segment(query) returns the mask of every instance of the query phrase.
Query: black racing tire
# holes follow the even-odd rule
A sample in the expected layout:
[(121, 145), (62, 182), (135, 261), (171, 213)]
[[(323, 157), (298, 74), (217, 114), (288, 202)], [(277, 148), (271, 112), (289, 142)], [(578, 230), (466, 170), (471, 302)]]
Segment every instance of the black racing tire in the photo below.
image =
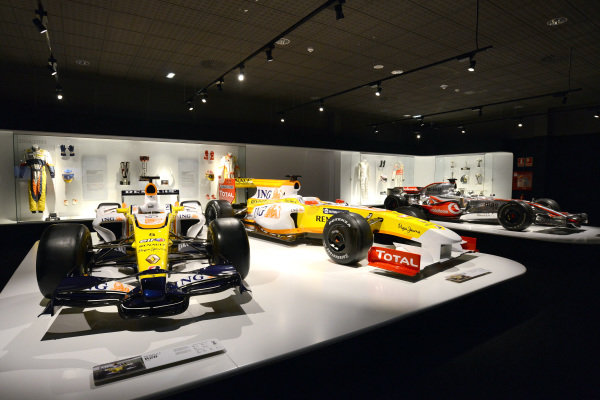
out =
[(358, 214), (354, 213), (337, 213), (330, 218), (325, 225), (323, 232), (323, 244), (326, 252), (331, 259), (336, 263), (345, 265), (354, 264), (360, 261), (366, 257), (369, 250), (373, 244), (373, 233), (366, 219)]
[(397, 208), (394, 211), (407, 215), (415, 217), (424, 220), (428, 221), (430, 219), (427, 213), (420, 207), (412, 205), (408, 205), (410, 206), (405, 206)]
[(43, 233), (39, 242), (36, 260), (36, 275), (40, 292), (47, 298), (51, 298), (62, 279), (69, 275), (81, 276), (86, 273), (91, 254), (92, 242), (89, 229), (83, 224), (66, 223), (50, 225)]
[(224, 200), (212, 200), (207, 203), (205, 211), (206, 224), (209, 225), (213, 221), (220, 218), (230, 218), (234, 216), (233, 206), (228, 202)]
[(498, 220), (505, 229), (513, 231), (521, 231), (527, 228), (533, 223), (535, 216), (531, 206), (525, 202), (519, 201), (510, 201), (499, 207), (497, 215)]
[(560, 207), (557, 201), (554, 200), (549, 198), (541, 198), (536, 200), (533, 202), (543, 206), (551, 209), (555, 211), (561, 211)]
[(248, 237), (245, 228), (239, 219), (231, 218), (221, 218), (213, 220), (209, 225), (207, 235), (207, 240), (210, 245), (211, 250), (210, 259), (211, 264), (220, 264), (231, 263), (243, 279), (248, 275), (250, 266), (250, 251)]
[(392, 195), (388, 195), (384, 201), (384, 208), (388, 210), (395, 210), (400, 207), (409, 205), (407, 200), (403, 195), (399, 194), (390, 194)]

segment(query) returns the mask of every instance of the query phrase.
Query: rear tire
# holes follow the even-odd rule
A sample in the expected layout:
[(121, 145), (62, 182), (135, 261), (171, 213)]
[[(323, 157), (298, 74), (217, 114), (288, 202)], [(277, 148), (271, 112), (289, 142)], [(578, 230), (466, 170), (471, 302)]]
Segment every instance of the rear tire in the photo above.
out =
[(323, 245), (329, 257), (336, 263), (345, 265), (357, 263), (366, 257), (369, 250), (373, 244), (373, 233), (366, 219), (355, 213), (337, 213), (330, 218), (325, 225), (323, 232)]
[(234, 218), (222, 218), (213, 220), (209, 225), (207, 236), (208, 243), (212, 245), (212, 253), (210, 258), (211, 264), (224, 264), (231, 263), (243, 279), (248, 275), (250, 266), (250, 252), (248, 239), (246, 231), (241, 221)]
[(206, 224), (209, 225), (213, 221), (220, 218), (229, 218), (234, 216), (233, 208), (231, 204), (224, 200), (212, 200), (207, 203), (205, 211)]
[(405, 206), (397, 208), (394, 211), (407, 215), (415, 217), (424, 220), (428, 221), (429, 217), (425, 211), (421, 208), (417, 206), (411, 206), (413, 205), (409, 206)]
[(530, 205), (521, 201), (511, 201), (502, 205), (498, 210), (498, 220), (505, 229), (513, 231), (521, 231), (527, 228), (533, 223), (535, 216), (533, 211)]
[(384, 208), (388, 210), (395, 210), (400, 207), (409, 205), (408, 204), (408, 202), (405, 197), (399, 194), (391, 194), (393, 195), (388, 195), (384, 201)]
[(51, 298), (62, 279), (70, 274), (77, 276), (85, 275), (90, 256), (92, 244), (90, 232), (85, 225), (79, 224), (66, 223), (50, 225), (43, 233), (39, 242), (36, 260), (36, 275), (40, 292), (47, 298)]
[(559, 204), (554, 200), (549, 198), (541, 198), (536, 200), (533, 202), (543, 206), (551, 209), (555, 211), (561, 211)]

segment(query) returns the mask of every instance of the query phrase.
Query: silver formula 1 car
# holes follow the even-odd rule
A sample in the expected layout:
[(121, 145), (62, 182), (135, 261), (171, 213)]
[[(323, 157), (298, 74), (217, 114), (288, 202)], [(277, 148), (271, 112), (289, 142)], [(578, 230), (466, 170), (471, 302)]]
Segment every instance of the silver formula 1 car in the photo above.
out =
[(499, 222), (506, 230), (521, 231), (533, 224), (572, 228), (577, 228), (589, 221), (586, 213), (575, 214), (561, 211), (557, 202), (551, 199), (542, 198), (533, 201), (501, 199), (489, 196), (466, 195), (456, 190), (456, 181), (452, 179), (447, 182), (433, 183), (424, 187), (403, 187), (391, 189), (384, 203), (385, 208), (415, 216), (422, 219), (434, 219), (452, 221), (468, 221)]
[(53, 314), (55, 306), (91, 307), (95, 306), (116, 305), (122, 318), (136, 318), (179, 314), (187, 309), (190, 296), (220, 292), (230, 288), (238, 288), (240, 292), (247, 291), (242, 282), (249, 271), (249, 245), (245, 227), (235, 218), (226, 218), (210, 222), (205, 240), (199, 237), (205, 222), (199, 202), (193, 201), (162, 205), (158, 202), (158, 195), (179, 195), (177, 190), (159, 191), (151, 181), (143, 191), (123, 191), (122, 196), (145, 196), (144, 204), (127, 206), (123, 203), (103, 203), (99, 205), (93, 225), (101, 241), (93, 246), (90, 232), (85, 225), (70, 223), (50, 225), (42, 235), (37, 251), (36, 274), (41, 293), (51, 301), (44, 312)]

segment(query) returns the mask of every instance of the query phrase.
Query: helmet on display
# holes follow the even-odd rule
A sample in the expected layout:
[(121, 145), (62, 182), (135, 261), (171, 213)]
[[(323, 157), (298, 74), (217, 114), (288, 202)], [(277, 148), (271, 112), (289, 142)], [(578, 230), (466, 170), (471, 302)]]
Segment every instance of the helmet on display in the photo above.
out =
[(74, 177), (74, 171), (70, 169), (65, 169), (62, 174), (63, 180), (68, 183), (73, 181)]

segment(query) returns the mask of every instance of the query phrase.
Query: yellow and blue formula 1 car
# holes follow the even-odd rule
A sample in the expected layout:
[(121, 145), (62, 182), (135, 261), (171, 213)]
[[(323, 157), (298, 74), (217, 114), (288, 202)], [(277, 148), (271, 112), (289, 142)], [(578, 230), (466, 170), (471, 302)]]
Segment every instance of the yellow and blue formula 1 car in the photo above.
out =
[[(248, 230), (263, 235), (289, 241), (313, 235), (320, 236), (327, 254), (335, 262), (341, 264), (352, 264), (368, 258), (369, 265), (410, 276), (418, 275), (425, 267), (457, 256), (465, 251), (462, 247), (463, 239), (455, 233), (439, 225), (397, 212), (371, 207), (351, 206), (340, 200), (333, 202), (322, 201), (315, 197), (304, 197), (297, 194), (301, 186), (296, 176), (286, 180), (257, 179), (245, 178), (225, 179), (219, 186), (219, 200), (213, 200), (207, 204), (205, 214), (208, 221), (218, 220), (218, 218), (235, 216), (241, 219)], [(241, 188), (256, 188), (256, 193), (244, 204), (234, 204), (236, 190)], [(374, 236), (380, 244), (374, 246)]]
[(99, 205), (93, 225), (101, 242), (93, 246), (90, 232), (85, 225), (69, 223), (50, 225), (40, 239), (37, 253), (36, 270), (38, 285), (42, 294), (51, 300), (45, 312), (54, 314), (54, 306), (90, 307), (95, 306), (116, 305), (122, 318), (136, 318), (179, 314), (187, 309), (190, 296), (219, 292), (236, 287), (242, 292), (247, 291), (242, 282), (249, 271), (249, 247), (247, 233), (239, 220), (232, 218), (213, 221), (209, 224), (206, 239), (199, 238), (205, 219), (199, 202), (191, 201), (160, 206), (158, 195), (179, 195), (177, 190), (159, 190), (151, 181), (143, 191), (122, 191), (122, 196), (144, 196), (144, 204), (127, 206), (123, 203), (103, 203)]

